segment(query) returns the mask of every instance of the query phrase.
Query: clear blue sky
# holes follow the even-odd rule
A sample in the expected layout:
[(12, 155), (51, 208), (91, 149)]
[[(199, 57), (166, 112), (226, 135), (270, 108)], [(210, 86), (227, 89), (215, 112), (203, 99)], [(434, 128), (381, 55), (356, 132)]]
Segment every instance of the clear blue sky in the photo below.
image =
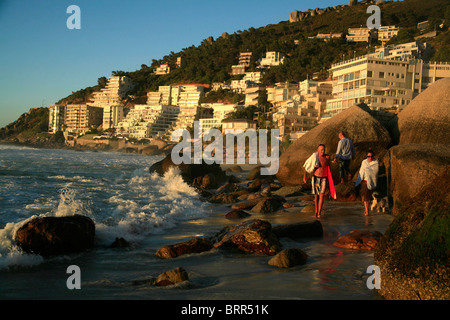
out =
[[(113, 70), (133, 71), (139, 69), (142, 64), (151, 64), (152, 59), (160, 59), (172, 51), (177, 52), (192, 45), (197, 46), (209, 36), (218, 37), (224, 32), (232, 33), (252, 27), (256, 28), (288, 20), (290, 12), (297, 10), (305, 10), (316, 7), (322, 8), (342, 4), (348, 4), (348, 0), (328, 0), (317, 2), (298, 0), (230, 0), (224, 1), (202, 0), (168, 0), (164, 1), (144, 0), (0, 0), (0, 127), (6, 126), (32, 107), (47, 107), (74, 91), (96, 84), (98, 78), (103, 76), (110, 77)], [(69, 5), (78, 5), (81, 10), (81, 30), (69, 30), (65, 24), (70, 15), (66, 11)]]

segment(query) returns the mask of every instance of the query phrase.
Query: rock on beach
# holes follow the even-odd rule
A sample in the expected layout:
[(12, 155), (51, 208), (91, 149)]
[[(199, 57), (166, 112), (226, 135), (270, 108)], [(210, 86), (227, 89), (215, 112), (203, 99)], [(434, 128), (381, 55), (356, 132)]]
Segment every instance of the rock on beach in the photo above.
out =
[(74, 216), (54, 217), (41, 217), (35, 218), (27, 222), (16, 231), (16, 240), (19, 246), (26, 252), (46, 256), (76, 253), (81, 252), (94, 246), (95, 230), (95, 223), (88, 217), (80, 215), (72, 215)]

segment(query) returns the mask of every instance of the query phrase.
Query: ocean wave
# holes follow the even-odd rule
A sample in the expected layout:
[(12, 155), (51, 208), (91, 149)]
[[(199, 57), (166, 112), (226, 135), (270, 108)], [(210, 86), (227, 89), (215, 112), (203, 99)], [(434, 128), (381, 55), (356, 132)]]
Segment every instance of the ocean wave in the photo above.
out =
[(136, 241), (141, 241), (149, 234), (163, 234), (168, 230), (176, 227), (180, 221), (190, 220), (204, 217), (209, 214), (204, 203), (200, 200), (196, 191), (183, 180), (178, 170), (174, 168), (169, 170), (163, 177), (156, 174), (149, 174), (147, 168), (134, 171), (129, 178), (126, 190), (109, 198), (107, 202), (111, 207), (111, 215), (98, 225), (99, 235), (99, 241), (109, 245), (117, 237), (122, 237)]

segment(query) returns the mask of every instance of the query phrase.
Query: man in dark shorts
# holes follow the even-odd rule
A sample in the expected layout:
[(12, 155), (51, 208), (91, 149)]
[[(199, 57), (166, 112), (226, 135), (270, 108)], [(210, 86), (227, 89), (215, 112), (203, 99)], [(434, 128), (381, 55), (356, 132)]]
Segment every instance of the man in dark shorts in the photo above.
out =
[[(314, 165), (314, 166), (311, 170), (313, 174), (312, 181), (312, 192), (315, 196), (314, 203), (315, 201), (315, 217), (320, 219), (322, 211), (324, 199), (324, 195), (327, 189), (328, 185), (328, 174), (330, 162), (330, 156), (325, 153), (325, 145), (321, 144), (318, 147), (317, 152), (310, 157), (305, 163), (304, 167), (304, 171), (303, 182), (306, 183), (306, 175), (310, 170), (306, 167)], [(314, 164), (311, 162), (314, 161)]]
[(355, 149), (353, 143), (350, 139), (346, 137), (342, 130), (339, 134), (340, 141), (339, 141), (336, 153), (335, 158), (333, 162), (339, 161), (339, 170), (341, 182), (342, 184), (347, 177), (351, 181), (351, 175), (349, 167), (351, 161), (355, 156)]

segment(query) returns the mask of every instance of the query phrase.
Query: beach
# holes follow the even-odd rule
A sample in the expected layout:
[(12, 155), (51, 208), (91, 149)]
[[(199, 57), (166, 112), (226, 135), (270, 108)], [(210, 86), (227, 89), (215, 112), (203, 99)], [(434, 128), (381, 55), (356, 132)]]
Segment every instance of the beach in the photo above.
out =
[[(172, 259), (161, 259), (154, 254), (163, 246), (203, 236), (213, 236), (225, 226), (251, 219), (267, 220), (274, 226), (315, 220), (314, 213), (305, 208), (311, 206), (308, 195), (285, 197), (294, 207), (283, 208), (274, 213), (254, 214), (243, 220), (230, 220), (223, 217), (231, 210), (229, 204), (214, 204), (206, 202), (174, 172), (162, 177), (149, 173), (148, 168), (162, 157), (157, 157), (107, 152), (35, 149), (23, 147), (1, 146), (10, 158), (2, 157), (1, 169), (3, 181), (16, 180), (14, 186), (5, 184), (0, 194), (3, 208), (0, 227), (1, 251), (0, 261), (2, 284), (0, 295), (1, 299), (135, 299), (158, 300), (228, 300), (357, 299), (383, 299), (366, 285), (368, 267), (374, 264), (373, 251), (338, 248), (332, 244), (339, 236), (354, 230), (385, 231), (393, 219), (391, 215), (379, 213), (364, 218), (362, 203), (326, 201), (324, 216), (320, 219), (324, 232), (323, 237), (297, 240), (285, 238), (280, 239), (283, 248), (301, 248), (308, 256), (306, 264), (288, 268), (278, 268), (267, 264), (270, 256), (235, 252), (216, 248), (202, 253), (185, 255)], [(20, 252), (12, 240), (14, 230), (24, 221), (32, 216), (47, 215), (60, 216), (81, 213), (91, 217), (96, 224), (96, 239), (94, 248), (81, 253), (45, 258)], [(176, 267), (182, 267), (189, 274), (189, 281), (165, 287), (151, 286), (147, 280)], [(81, 269), (81, 290), (69, 290), (66, 283), (69, 276), (67, 267), (75, 264)], [(125, 248), (109, 248), (116, 237), (124, 237), (131, 245)], [(243, 172), (233, 173), (244, 186), (251, 166), (242, 165)], [(33, 164), (33, 169), (17, 160), (26, 155)], [(65, 167), (59, 165), (70, 160)]]

